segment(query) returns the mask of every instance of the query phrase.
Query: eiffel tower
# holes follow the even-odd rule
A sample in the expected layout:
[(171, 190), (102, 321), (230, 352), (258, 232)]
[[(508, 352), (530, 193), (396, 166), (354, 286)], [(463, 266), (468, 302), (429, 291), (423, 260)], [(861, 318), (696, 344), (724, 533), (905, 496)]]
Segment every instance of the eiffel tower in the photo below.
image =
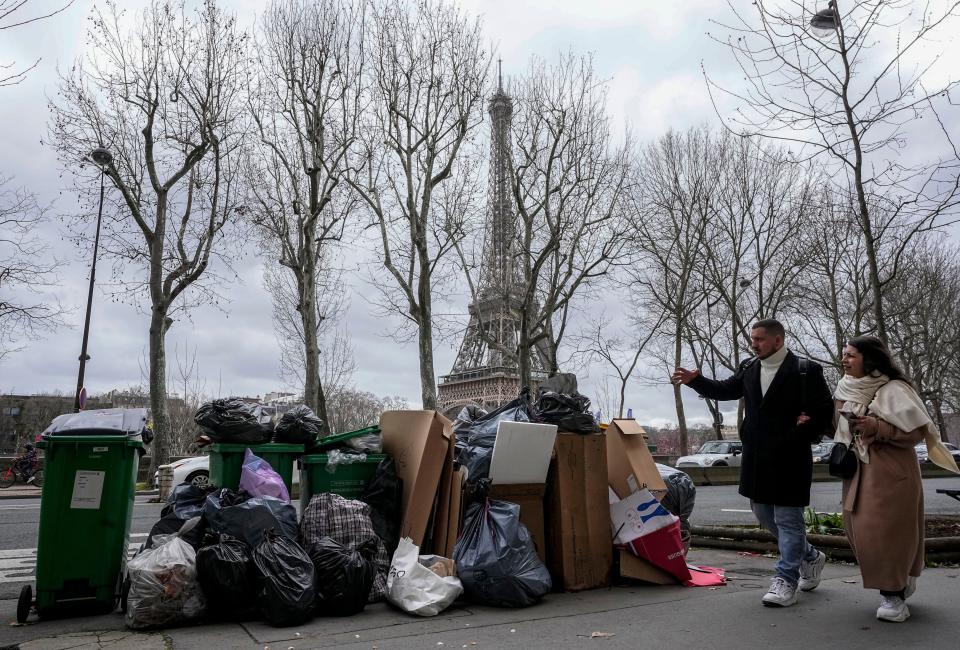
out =
[[(475, 404), (490, 411), (516, 398), (521, 387), (517, 355), (522, 299), (522, 287), (515, 261), (518, 237), (517, 224), (510, 185), (512, 150), (510, 133), (513, 113), (513, 99), (504, 91), (501, 70), (497, 90), (489, 100), (488, 111), (491, 118), (491, 143), (488, 198), (483, 261), (478, 278), (476, 296), (468, 308), (469, 320), (459, 352), (450, 374), (441, 377), (438, 387), (439, 409), (454, 417), (464, 405)], [(538, 350), (531, 357), (534, 379), (545, 378), (543, 358)]]

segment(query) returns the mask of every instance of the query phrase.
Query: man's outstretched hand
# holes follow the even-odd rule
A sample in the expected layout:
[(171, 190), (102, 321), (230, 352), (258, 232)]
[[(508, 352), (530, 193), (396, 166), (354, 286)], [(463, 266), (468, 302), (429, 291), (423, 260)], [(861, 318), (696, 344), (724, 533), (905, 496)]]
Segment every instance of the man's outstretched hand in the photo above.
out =
[(677, 367), (671, 377), (672, 383), (686, 385), (695, 378), (700, 375), (700, 369), (688, 370), (681, 367)]

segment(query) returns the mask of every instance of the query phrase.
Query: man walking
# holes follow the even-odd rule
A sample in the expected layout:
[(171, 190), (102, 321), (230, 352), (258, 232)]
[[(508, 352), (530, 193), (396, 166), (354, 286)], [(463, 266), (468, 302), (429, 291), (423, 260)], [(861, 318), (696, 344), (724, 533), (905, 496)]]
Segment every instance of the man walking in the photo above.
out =
[(697, 370), (677, 368), (672, 377), (674, 383), (688, 385), (705, 398), (717, 400), (744, 400), (745, 415), (740, 434), (743, 447), (739, 492), (750, 500), (752, 510), (762, 526), (777, 539), (780, 556), (770, 588), (762, 598), (763, 605), (784, 607), (796, 604), (799, 590), (810, 591), (818, 586), (826, 556), (807, 542), (802, 510), (808, 505), (812, 472), (811, 444), (832, 428), (834, 405), (820, 366), (806, 359), (801, 359), (784, 347), (785, 331), (781, 323), (771, 318), (755, 323), (751, 332), (751, 345), (756, 357), (743, 362), (733, 376), (724, 380), (707, 379)]

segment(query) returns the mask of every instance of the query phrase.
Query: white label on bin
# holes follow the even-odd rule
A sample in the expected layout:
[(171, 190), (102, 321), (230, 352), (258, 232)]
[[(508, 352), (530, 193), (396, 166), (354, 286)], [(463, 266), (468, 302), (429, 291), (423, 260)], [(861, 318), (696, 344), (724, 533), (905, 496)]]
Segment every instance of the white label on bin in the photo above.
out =
[(99, 509), (102, 495), (104, 480), (106, 472), (100, 471), (78, 470), (75, 475), (73, 490), (70, 507), (72, 509)]
[(92, 451), (94, 452), (92, 453), (103, 453), (108, 452), (109, 448), (107, 447), (93, 447)]

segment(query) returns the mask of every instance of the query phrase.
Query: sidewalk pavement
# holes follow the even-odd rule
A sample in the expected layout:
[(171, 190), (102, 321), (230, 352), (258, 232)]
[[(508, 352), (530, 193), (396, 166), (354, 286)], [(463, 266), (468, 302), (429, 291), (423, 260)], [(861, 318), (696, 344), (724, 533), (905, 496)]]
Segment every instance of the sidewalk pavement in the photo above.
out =
[[(960, 566), (926, 569), (919, 582), (917, 593), (909, 600), (912, 618), (902, 625), (876, 621), (877, 592), (862, 590), (857, 566), (828, 563), (819, 589), (802, 595), (799, 604), (786, 609), (764, 608), (760, 601), (773, 573), (773, 558), (720, 550), (693, 549), (690, 562), (726, 568), (730, 584), (714, 588), (657, 587), (634, 584), (571, 594), (551, 594), (536, 606), (523, 609), (501, 609), (470, 605), (456, 606), (434, 618), (417, 618), (380, 603), (351, 618), (318, 618), (298, 628), (273, 628), (258, 622), (239, 624), (214, 624), (144, 633), (126, 631), (121, 614), (0, 627), (0, 649), (49, 650), (108, 648), (122, 650), (241, 648), (282, 650), (331, 647), (376, 650), (426, 648), (438, 650), (469, 649), (635, 648), (639, 647), (740, 649), (746, 647), (806, 648), (815, 647), (871, 648), (884, 647), (957, 648), (960, 615), (955, 602), (960, 589)], [(15, 620), (15, 601), (0, 601), (0, 621)]]

